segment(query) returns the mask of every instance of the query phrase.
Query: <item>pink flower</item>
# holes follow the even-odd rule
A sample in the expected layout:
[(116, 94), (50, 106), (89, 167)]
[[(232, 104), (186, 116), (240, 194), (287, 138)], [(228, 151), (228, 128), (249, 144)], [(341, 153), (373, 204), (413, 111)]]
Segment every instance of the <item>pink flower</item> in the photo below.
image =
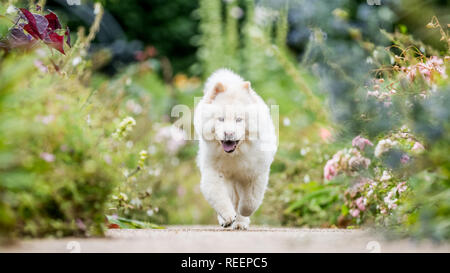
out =
[(327, 129), (325, 128), (321, 128), (320, 131), (320, 135), (321, 139), (325, 142), (331, 141), (332, 140), (332, 136), (331, 132)]
[(54, 115), (50, 115), (44, 116), (38, 115), (40, 116), (36, 116), (36, 120), (41, 122), (46, 125), (50, 124), (53, 120), (54, 122), (55, 117)]
[(39, 72), (46, 73), (48, 72), (48, 68), (45, 66), (43, 62), (39, 60), (35, 60), (34, 63), (35, 67), (39, 69), (41, 71)]
[(389, 209), (393, 209), (397, 208), (397, 204), (395, 203), (399, 200), (395, 198), (395, 195), (397, 190), (395, 187), (395, 189), (393, 188), (384, 199), (384, 201)]
[(338, 165), (335, 159), (333, 158), (327, 162), (324, 168), (324, 175), (325, 179), (329, 181), (330, 180), (334, 178), (338, 173)]
[(367, 158), (360, 156), (362, 155), (358, 152), (356, 155), (351, 157), (348, 161), (348, 166), (351, 171), (355, 171), (361, 168), (363, 168), (367, 169), (371, 162), (371, 160)]
[(366, 208), (364, 204), (364, 198), (362, 197), (358, 197), (360, 198), (356, 199), (356, 204), (359, 210), (364, 211), (365, 211)]
[(55, 156), (52, 154), (46, 152), (42, 152), (40, 155), (41, 158), (47, 162), (53, 162), (55, 160)]
[(113, 164), (112, 163), (112, 160), (110, 155), (104, 155), (104, 156), (103, 158), (105, 162), (109, 165)]
[(178, 186), (177, 189), (177, 194), (179, 197), (183, 197), (186, 193), (186, 189), (184, 187), (180, 186)]
[(416, 68), (415, 66), (411, 66), (409, 67), (408, 67), (404, 69), (406, 72), (406, 76), (408, 80), (412, 82), (415, 79), (416, 75)]
[(356, 209), (351, 209), (350, 212), (351, 216), (355, 218), (359, 216), (360, 214), (360, 210)]
[(378, 98), (380, 94), (380, 92), (376, 90), (374, 91), (369, 91), (367, 92), (367, 96), (372, 96), (376, 98)]
[(418, 142), (415, 142), (415, 143), (412, 148), (412, 151), (420, 152), (426, 149), (424, 147), (421, 143)]
[(430, 67), (427, 63), (425, 64), (420, 63), (416, 65), (417, 69), (418, 69), (420, 74), (421, 74), (428, 82), (431, 76), (432, 71), (432, 67)]
[(427, 60), (426, 65), (429, 67), (433, 69), (437, 72), (445, 79), (447, 78), (447, 75), (445, 69), (444, 61), (436, 56), (432, 56)]
[(79, 229), (83, 230), (87, 230), (85, 229), (87, 228), (85, 224), (81, 219), (77, 218), (76, 221), (76, 225), (77, 225)]
[(47, 125), (52, 122), (55, 118), (54, 115), (50, 115), (42, 117), (42, 122)]
[(356, 136), (352, 141), (352, 145), (353, 147), (357, 147), (362, 151), (363, 151), (366, 145), (373, 146), (373, 142), (372, 144), (368, 139), (366, 139), (360, 136)]
[(403, 154), (401, 157), (400, 162), (403, 164), (405, 164), (409, 162), (410, 158), (407, 154)]
[(433, 72), (436, 72), (441, 75), (442, 78), (446, 79), (447, 75), (445, 69), (444, 61), (436, 56), (432, 56), (424, 63), (418, 63), (402, 69), (406, 72), (408, 80), (412, 81), (417, 77), (417, 72), (429, 83), (431, 83), (433, 79)]
[(392, 104), (392, 102), (391, 101), (387, 101), (382, 104), (386, 107), (390, 107)]
[(165, 126), (167, 127), (163, 127), (158, 130), (155, 137), (155, 141), (159, 143), (165, 143), (167, 149), (170, 154), (176, 154), (180, 148), (184, 146), (186, 143), (185, 138), (186, 140), (186, 136), (183, 130), (175, 126)]
[(399, 183), (396, 188), (398, 193), (402, 193), (402, 192), (406, 191), (407, 188), (406, 181)]

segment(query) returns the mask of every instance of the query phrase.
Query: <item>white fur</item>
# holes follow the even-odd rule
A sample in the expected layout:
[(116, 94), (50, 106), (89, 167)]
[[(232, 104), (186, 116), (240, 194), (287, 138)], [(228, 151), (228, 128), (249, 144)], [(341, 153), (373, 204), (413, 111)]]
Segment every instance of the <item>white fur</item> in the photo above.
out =
[[(199, 137), (199, 149), (197, 161), (201, 174), (201, 190), (206, 199), (216, 211), (218, 215), (219, 224), (226, 227), (231, 225), (233, 229), (247, 229), (250, 222), (249, 216), (259, 207), (262, 202), (269, 178), (270, 166), (273, 160), (277, 147), (277, 140), (269, 109), (265, 103), (240, 76), (227, 69), (220, 69), (211, 75), (205, 85), (204, 96), (197, 106), (194, 117), (194, 125), (196, 133)], [(234, 135), (238, 142), (236, 150), (231, 153), (226, 153), (220, 141), (226, 131)], [(219, 82), (225, 87), (225, 91), (215, 94), (215, 88)], [(246, 117), (243, 122), (238, 122), (235, 117)], [(249, 114), (250, 110), (257, 115)], [(243, 111), (248, 114), (242, 116)], [(227, 109), (231, 105), (233, 109)]]

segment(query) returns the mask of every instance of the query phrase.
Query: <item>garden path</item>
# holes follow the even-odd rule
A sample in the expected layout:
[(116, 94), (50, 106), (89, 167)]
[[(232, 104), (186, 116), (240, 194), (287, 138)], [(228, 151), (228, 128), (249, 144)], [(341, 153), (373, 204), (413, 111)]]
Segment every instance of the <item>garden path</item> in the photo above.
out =
[(390, 240), (378, 234), (365, 230), (319, 229), (292, 228), (254, 227), (247, 231), (234, 231), (213, 226), (170, 226), (165, 229), (158, 230), (154, 229), (114, 229), (108, 230), (105, 238), (76, 238), (24, 240), (8, 246), (0, 247), (0, 252), (368, 252), (450, 252), (450, 244), (435, 245), (430, 242), (414, 242), (410, 240)]

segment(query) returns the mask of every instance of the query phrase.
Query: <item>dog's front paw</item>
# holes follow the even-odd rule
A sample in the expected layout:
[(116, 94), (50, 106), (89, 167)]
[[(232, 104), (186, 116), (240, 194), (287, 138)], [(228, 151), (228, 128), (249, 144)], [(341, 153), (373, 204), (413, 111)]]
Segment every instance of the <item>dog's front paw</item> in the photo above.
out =
[(230, 226), (231, 225), (235, 222), (237, 214), (232, 215), (234, 214), (223, 217), (219, 215), (218, 219), (221, 226), (225, 228)]
[(232, 225), (232, 229), (235, 230), (248, 230), (249, 226), (250, 225), (246, 222), (242, 221), (235, 221)]

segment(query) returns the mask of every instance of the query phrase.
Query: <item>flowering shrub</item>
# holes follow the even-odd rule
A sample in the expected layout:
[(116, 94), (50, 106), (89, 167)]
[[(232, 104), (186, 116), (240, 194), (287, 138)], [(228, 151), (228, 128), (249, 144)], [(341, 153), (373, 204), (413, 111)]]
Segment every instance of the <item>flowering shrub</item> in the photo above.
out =
[(131, 132), (133, 128), (136, 124), (136, 121), (131, 117), (127, 117), (121, 121), (118, 127), (114, 133), (113, 132), (112, 137), (118, 139), (122, 139), (127, 136), (129, 132)]
[(370, 159), (363, 157), (358, 149), (353, 148), (349, 150), (345, 149), (340, 151), (333, 155), (332, 159), (328, 161), (324, 169), (324, 175), (325, 179), (330, 180), (340, 173), (346, 173), (350, 175), (355, 174), (360, 168), (367, 169), (371, 162)]
[[(360, 222), (365, 215), (371, 215), (364, 218), (375, 216), (379, 214), (383, 215), (387, 215), (398, 206), (399, 199), (407, 189), (406, 181), (401, 180), (406, 178), (399, 174), (395, 176), (390, 168), (385, 168), (379, 158), (388, 153), (394, 149), (402, 149), (397, 145), (398, 141), (394, 140), (399, 134), (394, 134), (388, 139), (380, 139), (372, 155), (373, 160), (371, 165), (370, 160), (366, 159), (367, 162), (366, 169), (370, 166), (372, 177), (366, 177), (366, 173), (357, 173), (354, 185), (345, 192), (346, 206), (349, 214)], [(366, 143), (371, 143), (370, 141), (358, 135), (352, 142), (354, 146), (361, 142)], [(412, 159), (405, 153), (400, 158), (400, 164), (407, 164)], [(409, 143), (404, 143), (404, 147), (413, 152)], [(400, 133), (404, 137), (408, 137), (408, 133)]]
[(425, 63), (421, 62), (417, 63), (417, 64), (402, 68), (402, 69), (406, 74), (406, 78), (412, 82), (414, 81), (416, 77), (420, 76), (429, 84), (433, 83), (435, 74), (445, 79), (447, 78), (446, 69), (444, 65), (444, 61), (440, 58), (436, 56), (432, 56), (427, 59)]
[[(448, 168), (448, 157), (437, 151), (448, 146), (448, 119), (444, 120), (448, 112), (437, 103), (436, 99), (447, 101), (448, 80), (447, 69), (449, 56), (427, 56), (417, 50), (409, 48), (397, 55), (388, 48), (388, 52), (392, 54), (390, 66), (383, 67), (377, 70), (379, 77), (370, 81), (365, 98), (359, 102), (366, 105), (361, 114), (367, 129), (373, 130), (373, 122), (369, 119), (374, 117), (371, 107), (379, 107), (380, 111), (386, 111), (385, 122), (391, 126), (391, 130), (368, 131), (377, 135), (369, 140), (357, 135), (352, 142), (353, 148), (347, 148), (336, 153), (324, 166), (324, 179), (331, 180), (342, 174), (351, 181), (351, 185), (344, 193), (345, 204), (341, 214), (356, 224), (364, 224), (375, 223), (381, 226), (387, 226), (402, 233), (433, 237), (437, 239), (450, 239), (450, 229), (440, 225), (430, 226), (420, 218), (427, 214), (428, 221), (442, 221), (442, 215), (449, 215), (447, 202), (439, 199), (431, 207), (416, 200), (424, 200), (423, 195), (433, 200), (435, 191), (424, 192), (424, 186), (416, 181), (424, 178), (424, 172), (431, 167), (441, 179), (428, 179), (431, 184), (437, 183), (443, 192), (448, 193), (448, 176), (444, 174)], [(389, 36), (401, 49), (402, 45), (395, 34)], [(439, 22), (434, 17), (432, 28), (440, 28)], [(449, 38), (445, 32), (441, 32), (443, 41)], [(360, 168), (351, 168), (355, 161)], [(434, 165), (425, 162), (433, 159)], [(433, 115), (425, 114), (431, 110)], [(400, 125), (400, 121), (408, 125)], [(441, 118), (434, 118), (439, 114)], [(441, 157), (441, 161), (434, 161)]]

